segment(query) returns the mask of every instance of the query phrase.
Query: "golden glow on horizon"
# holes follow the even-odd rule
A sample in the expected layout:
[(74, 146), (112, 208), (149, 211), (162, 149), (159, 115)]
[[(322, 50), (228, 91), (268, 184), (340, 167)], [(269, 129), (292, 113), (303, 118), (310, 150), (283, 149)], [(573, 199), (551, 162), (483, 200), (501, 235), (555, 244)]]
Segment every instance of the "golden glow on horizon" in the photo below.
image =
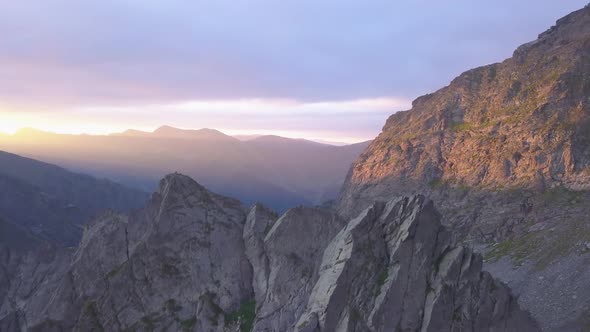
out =
[[(300, 131), (246, 130), (226, 130), (222, 128), (213, 128), (227, 135), (232, 136), (255, 136), (274, 135), (287, 138), (300, 139), (305, 139), (315, 141), (342, 143), (348, 143), (352, 144), (372, 139), (372, 137), (343, 137), (336, 134)], [(153, 132), (156, 128), (143, 129), (133, 128), (127, 128), (115, 131), (101, 130), (97, 130), (93, 132), (89, 131), (79, 131), (78, 128), (69, 128), (62, 126), (65, 130), (55, 130), (50, 128), (46, 128), (34, 126), (23, 126), (21, 127), (12, 127), (4, 129), (8, 127), (0, 127), (0, 134), (13, 135), (17, 134), (22, 135), (28, 139), (35, 139), (35, 137), (25, 130), (30, 129), (37, 130), (50, 133), (80, 135), (80, 134), (99, 135), (107, 135), (119, 133), (129, 129), (139, 130), (149, 132)], [(200, 128), (181, 128), (184, 129), (202, 129)]]
[(85, 134), (102, 135), (125, 130), (121, 128), (109, 127), (103, 125), (77, 121), (68, 120), (65, 114), (54, 115), (52, 114), (25, 112), (21, 113), (11, 112), (0, 112), (0, 132), (6, 134), (14, 134), (18, 131), (24, 128), (32, 128), (43, 131), (62, 134)]
[[(303, 102), (287, 99), (203, 100), (192, 101), (181, 103), (154, 105), (111, 107), (84, 107), (37, 111), (32, 110), (14, 111), (15, 108), (0, 107), (0, 133), (13, 134), (22, 128), (33, 128), (43, 131), (65, 134), (80, 134), (103, 135), (122, 132), (128, 129), (133, 129), (151, 132), (162, 125), (167, 125), (188, 129), (213, 128), (230, 135), (276, 135), (285, 137), (353, 143), (374, 138), (380, 129), (381, 123), (377, 124), (376, 132), (355, 132), (349, 128), (356, 128), (358, 117), (371, 113), (383, 114), (383, 122), (391, 113), (409, 106), (409, 102), (402, 99), (392, 98), (375, 98), (354, 100), (313, 102)], [(305, 127), (318, 128), (317, 121), (328, 121), (333, 116), (340, 120), (348, 116), (352, 119), (343, 124), (348, 127), (338, 130), (333, 128), (319, 129), (309, 129)], [(298, 125), (294, 129), (294, 121)]]

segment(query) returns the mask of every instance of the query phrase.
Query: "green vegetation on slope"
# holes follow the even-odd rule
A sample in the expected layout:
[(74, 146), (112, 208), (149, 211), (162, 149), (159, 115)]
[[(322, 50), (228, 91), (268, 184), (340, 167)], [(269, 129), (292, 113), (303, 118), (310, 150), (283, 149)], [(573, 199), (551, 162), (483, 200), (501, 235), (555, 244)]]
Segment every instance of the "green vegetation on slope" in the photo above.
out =
[(226, 324), (231, 324), (240, 323), (240, 332), (248, 332), (252, 331), (254, 322), (256, 315), (256, 305), (255, 300), (249, 300), (251, 301), (244, 302), (237, 311), (226, 314), (225, 318)]

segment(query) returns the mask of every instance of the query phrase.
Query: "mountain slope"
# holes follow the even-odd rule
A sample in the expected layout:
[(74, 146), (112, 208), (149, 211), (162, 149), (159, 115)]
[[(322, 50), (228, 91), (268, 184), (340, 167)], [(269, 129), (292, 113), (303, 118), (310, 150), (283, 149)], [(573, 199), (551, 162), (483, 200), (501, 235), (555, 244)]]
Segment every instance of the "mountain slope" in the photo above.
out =
[[(225, 331), (366, 331), (459, 329), (469, 331), (538, 331), (537, 325), (518, 305), (507, 287), (481, 271), (481, 257), (468, 249), (455, 245), (439, 222), (439, 216), (430, 202), (422, 197), (402, 198), (372, 206), (356, 219), (346, 222), (332, 211), (302, 207), (290, 210), (280, 218), (260, 205), (253, 207), (249, 213), (236, 200), (214, 194), (186, 176), (172, 173), (161, 181), (159, 188), (144, 208), (128, 216), (112, 213), (105, 214), (87, 226), (76, 253), (62, 251), (49, 256), (43, 264), (32, 257), (18, 266), (15, 280), (0, 306), (0, 330), (5, 331), (30, 330), (118, 331), (124, 330)], [(47, 272), (25, 280), (19, 279), (37, 267)]]
[(511, 285), (525, 308), (530, 309), (546, 330), (573, 331), (589, 325), (585, 318), (590, 312), (590, 304), (585, 289), (590, 289), (590, 269), (585, 268), (590, 258), (586, 245), (590, 243), (590, 64), (590, 10), (588, 6), (557, 21), (556, 25), (540, 35), (537, 40), (519, 47), (511, 58), (502, 62), (467, 71), (452, 81), (449, 86), (414, 100), (411, 110), (394, 114), (387, 120), (382, 132), (360, 156), (350, 170), (338, 203), (340, 211), (347, 216), (354, 215), (376, 200), (388, 200), (392, 196), (422, 193), (432, 198), (444, 216), (443, 222), (452, 227), (456, 234), (486, 252), (486, 268)]
[(31, 232), (40, 238), (66, 245), (74, 245), (81, 236), (81, 226), (96, 214), (106, 209), (125, 211), (138, 207), (147, 199), (147, 194), (106, 180), (99, 180), (86, 175), (73, 173), (59, 167), (0, 151), (0, 192), (0, 216), (24, 230)]
[(146, 132), (131, 129), (119, 134), (112, 134), (112, 136), (120, 136), (143, 137), (177, 138), (184, 139), (218, 140), (224, 140), (229, 141), (236, 140), (235, 138), (226, 135), (217, 130), (205, 128), (196, 130), (181, 129), (169, 126), (162, 126), (151, 132)]
[(590, 189), (590, 116), (588, 97), (590, 93), (590, 9), (585, 8), (558, 21), (557, 25), (539, 36), (538, 40), (522, 46), (516, 50), (513, 57), (501, 63), (478, 68), (463, 73), (448, 86), (432, 94), (414, 100), (412, 110), (394, 114), (387, 121), (380, 135), (361, 156), (354, 165), (343, 192), (343, 205), (353, 193), (358, 194), (364, 192), (359, 187), (387, 181), (411, 184), (425, 190), (428, 185), (447, 183), (493, 190), (516, 187), (536, 188), (540, 189), (561, 186), (575, 190)]
[(120, 134), (107, 136), (75, 135), (59, 135), (32, 130), (23, 130), (8, 138), (0, 138), (0, 148), (93, 175), (117, 180), (122, 183), (149, 191), (153, 190), (162, 174), (178, 171), (191, 175), (216, 192), (237, 197), (248, 204), (260, 201), (281, 212), (292, 206), (318, 204), (336, 197), (350, 164), (360, 154), (366, 143), (339, 147), (307, 141), (271, 136), (264, 136), (244, 142), (212, 129), (186, 130), (163, 126), (152, 133), (135, 131), (128, 131)]

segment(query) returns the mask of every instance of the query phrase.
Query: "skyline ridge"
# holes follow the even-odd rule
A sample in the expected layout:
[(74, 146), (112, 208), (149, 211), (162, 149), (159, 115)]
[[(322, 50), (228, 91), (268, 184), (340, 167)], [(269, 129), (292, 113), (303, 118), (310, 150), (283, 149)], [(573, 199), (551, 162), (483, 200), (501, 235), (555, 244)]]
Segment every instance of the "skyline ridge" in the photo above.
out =
[[(135, 136), (140, 137), (156, 137), (180, 138), (180, 134), (185, 134), (187, 139), (192, 134), (199, 134), (206, 133), (222, 135), (229, 138), (233, 138), (239, 141), (251, 141), (273, 137), (291, 140), (304, 141), (320, 144), (335, 146), (343, 146), (364, 143), (373, 139), (349, 141), (351, 142), (334, 141), (317, 138), (311, 138), (292, 136), (286, 136), (278, 134), (269, 133), (263, 134), (230, 134), (218, 129), (205, 127), (199, 128), (184, 128), (167, 125), (161, 125), (152, 130), (143, 130), (131, 128), (125, 130), (102, 134), (80, 133), (67, 133), (45, 130), (33, 127), (22, 127), (11, 133), (0, 131), (0, 139), (2, 136), (15, 137), (22, 135), (40, 134), (51, 135), (86, 136), (124, 136), (131, 137)], [(167, 134), (163, 131), (173, 131), (177, 131), (176, 134), (171, 132)]]

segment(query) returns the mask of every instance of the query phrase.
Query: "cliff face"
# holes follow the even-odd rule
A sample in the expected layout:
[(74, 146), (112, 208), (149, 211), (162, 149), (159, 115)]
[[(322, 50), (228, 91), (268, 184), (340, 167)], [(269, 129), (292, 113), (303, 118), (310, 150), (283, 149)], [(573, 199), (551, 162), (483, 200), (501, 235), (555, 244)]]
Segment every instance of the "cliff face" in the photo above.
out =
[(501, 62), (467, 71), (452, 81), (450, 85), (434, 93), (416, 99), (411, 110), (394, 114), (387, 120), (382, 132), (359, 158), (351, 169), (341, 195), (340, 207), (344, 214), (355, 215), (375, 198), (398, 193), (421, 192), (437, 192), (446, 187), (492, 192), (517, 189), (542, 190), (558, 187), (574, 190), (589, 190), (590, 184), (590, 8), (584, 8), (559, 20), (555, 26), (540, 35), (537, 40), (519, 47), (511, 58)]
[[(172, 174), (161, 181), (160, 188), (143, 209), (129, 216), (107, 213), (86, 227), (82, 241), (74, 253), (64, 253), (50, 263), (56, 273), (39, 274), (37, 278), (28, 278), (27, 269), (36, 269), (37, 262), (23, 263), (17, 269), (16, 277), (1, 308), (3, 332), (9, 326), (16, 326), (26, 330), (50, 330), (79, 331), (100, 330), (117, 331), (126, 329), (149, 330), (156, 326), (177, 330), (187, 329), (200, 331), (209, 330), (223, 320), (221, 312), (235, 310), (252, 295), (251, 284), (252, 271), (246, 257), (242, 233), (245, 212), (238, 201), (213, 194), (189, 178)], [(22, 288), (21, 280), (33, 285), (29, 288)]]
[(452, 81), (449, 86), (415, 100), (411, 110), (394, 114), (387, 120), (382, 132), (351, 167), (337, 206), (344, 217), (354, 216), (376, 201), (386, 201), (396, 196), (423, 194), (432, 199), (443, 216), (443, 224), (450, 227), (455, 235), (485, 253), (485, 268), (493, 272), (494, 276), (506, 281), (519, 296), (519, 302), (540, 321), (544, 329), (558, 331), (577, 331), (589, 327), (590, 301), (586, 290), (590, 288), (590, 269), (586, 268), (590, 258), (590, 91), (590, 6), (557, 20), (556, 25), (540, 35), (537, 40), (519, 47), (511, 58), (502, 62), (467, 71)]
[(37, 253), (4, 255), (1, 271), (10, 271), (8, 278), (1, 278), (0, 330), (5, 331), (91, 331), (150, 330), (189, 331), (391, 331), (413, 330), (432, 331), (448, 330), (477, 331), (538, 331), (537, 325), (519, 306), (507, 287), (481, 271), (482, 258), (468, 249), (455, 244), (439, 221), (439, 216), (431, 203), (421, 196), (395, 199), (387, 203), (376, 203), (355, 219), (347, 222), (332, 211), (309, 208), (294, 208), (280, 218), (262, 206), (256, 205), (247, 213), (237, 201), (211, 193), (188, 177), (175, 174), (162, 179), (160, 187), (144, 208), (129, 216), (108, 212), (87, 226), (82, 241), (75, 251), (62, 249), (46, 250), (44, 256)]
[(317, 281), (308, 300), (304, 313), (298, 320), (298, 327), (304, 331), (532, 331), (539, 330), (527, 313), (521, 311), (507, 287), (492, 279), (489, 274), (481, 271), (482, 261), (480, 256), (461, 246), (456, 246), (447, 232), (439, 223), (439, 216), (432, 204), (421, 195), (408, 198), (398, 198), (383, 204), (374, 204), (346, 225), (330, 243), (324, 252)]

